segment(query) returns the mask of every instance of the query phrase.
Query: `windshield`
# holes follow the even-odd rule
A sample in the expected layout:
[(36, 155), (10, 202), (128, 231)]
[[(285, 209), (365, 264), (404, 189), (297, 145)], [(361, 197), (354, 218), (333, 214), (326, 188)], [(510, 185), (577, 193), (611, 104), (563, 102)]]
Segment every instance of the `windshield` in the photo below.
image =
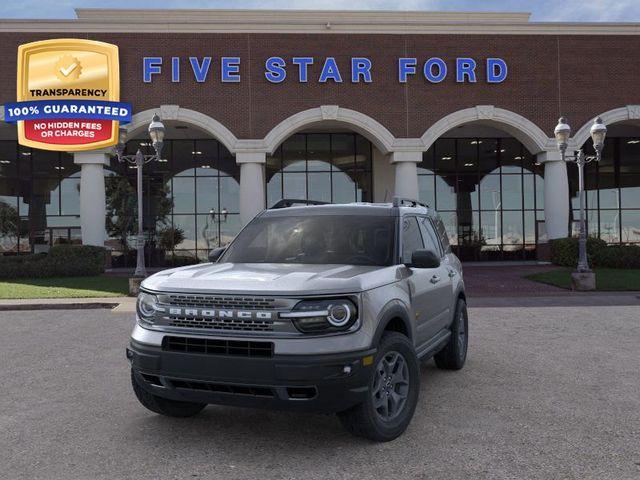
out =
[(236, 238), (219, 261), (235, 263), (278, 263), (339, 264), (385, 266), (393, 264), (395, 217), (342, 215), (338, 216), (315, 215), (311, 216), (279, 216), (258, 218), (251, 222)]

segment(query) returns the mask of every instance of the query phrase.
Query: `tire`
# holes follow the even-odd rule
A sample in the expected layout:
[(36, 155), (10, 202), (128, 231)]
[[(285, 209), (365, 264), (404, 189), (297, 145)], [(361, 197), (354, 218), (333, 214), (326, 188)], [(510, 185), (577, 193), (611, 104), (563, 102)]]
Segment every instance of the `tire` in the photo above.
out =
[[(352, 434), (379, 442), (386, 442), (395, 439), (405, 431), (413, 416), (417, 403), (420, 387), (420, 376), (419, 363), (413, 345), (407, 337), (399, 333), (393, 332), (387, 332), (382, 336), (374, 362), (375, 367), (372, 371), (369, 393), (366, 401), (346, 411), (337, 414), (343, 426)], [(396, 412), (392, 412), (394, 403)], [(399, 399), (404, 395), (404, 400)]]
[(468, 345), (468, 316), (466, 303), (463, 299), (459, 299), (457, 303), (454, 319), (451, 328), (452, 335), (444, 348), (434, 356), (436, 366), (441, 369), (452, 370), (460, 370), (464, 365), (466, 360)]
[(152, 394), (143, 389), (138, 382), (133, 370), (131, 370), (131, 380), (133, 389), (136, 396), (140, 403), (146, 408), (152, 412), (166, 416), (175, 417), (190, 417), (196, 415), (206, 407), (206, 404), (201, 403), (185, 402), (166, 399)]

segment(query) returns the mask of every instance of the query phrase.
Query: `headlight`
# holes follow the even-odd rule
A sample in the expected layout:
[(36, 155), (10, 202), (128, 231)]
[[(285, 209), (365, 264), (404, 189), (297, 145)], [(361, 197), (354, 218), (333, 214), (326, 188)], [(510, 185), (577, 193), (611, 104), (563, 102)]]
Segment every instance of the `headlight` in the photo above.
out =
[(343, 297), (338, 299), (304, 300), (298, 303), (291, 312), (283, 313), (279, 314), (281, 318), (288, 318), (292, 320), (297, 329), (304, 333), (320, 333), (340, 331), (345, 331), (353, 327), (358, 318), (356, 305), (350, 300)]
[(157, 307), (157, 298), (155, 295), (145, 292), (141, 291), (138, 296), (137, 301), (137, 312), (140, 319), (148, 323), (153, 317), (156, 311)]

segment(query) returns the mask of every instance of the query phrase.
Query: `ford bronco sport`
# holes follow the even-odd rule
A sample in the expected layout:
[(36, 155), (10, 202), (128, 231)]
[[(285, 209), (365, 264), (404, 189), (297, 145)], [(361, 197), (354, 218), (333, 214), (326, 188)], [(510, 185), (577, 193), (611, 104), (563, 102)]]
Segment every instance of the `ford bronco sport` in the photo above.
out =
[(460, 261), (451, 251), (442, 221), (434, 211), (418, 202), (396, 198), (392, 204), (335, 204), (295, 206), (295, 202), (285, 202), (256, 216), (225, 249), (213, 250), (209, 263), (162, 271), (143, 280), (138, 300), (136, 324), (127, 350), (134, 392), (143, 406), (156, 413), (178, 417), (194, 416), (208, 404), (276, 408), (336, 414), (351, 433), (379, 441), (393, 440), (406, 429), (415, 411), (420, 388), (419, 361), (434, 357), (437, 367), (456, 371), (465, 364), (468, 338), (468, 320)]

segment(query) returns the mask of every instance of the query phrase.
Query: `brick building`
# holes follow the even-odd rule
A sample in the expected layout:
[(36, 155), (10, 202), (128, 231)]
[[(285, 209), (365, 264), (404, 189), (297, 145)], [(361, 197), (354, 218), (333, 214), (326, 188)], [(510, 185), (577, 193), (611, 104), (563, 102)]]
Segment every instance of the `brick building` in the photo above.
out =
[[(129, 127), (128, 150), (149, 149), (145, 128), (156, 111), (168, 128), (162, 161), (144, 166), (145, 223), (152, 246), (166, 228), (181, 228), (185, 239), (172, 247), (176, 255), (203, 259), (210, 248), (227, 243), (254, 214), (282, 198), (305, 198), (335, 202), (388, 201), (395, 195), (417, 197), (438, 209), (446, 223), (452, 245), (464, 260), (535, 259), (540, 243), (574, 233), (578, 207), (576, 166), (562, 162), (552, 134), (559, 116), (566, 116), (573, 128), (570, 148), (591, 150), (588, 128), (598, 115), (609, 128), (602, 161), (586, 168), (588, 231), (610, 243), (640, 243), (640, 93), (640, 24), (530, 22), (528, 13), (470, 13), (186, 10), (152, 11), (78, 9), (74, 20), (0, 20), (0, 103), (16, 101), (16, 49), (23, 43), (54, 38), (87, 38), (119, 45), (122, 100), (132, 103), (135, 115)], [(113, 250), (115, 264), (126, 264), (120, 239), (105, 228), (105, 212), (112, 186), (123, 179), (134, 182), (136, 170), (119, 163), (107, 152), (59, 153), (19, 147), (14, 125), (0, 126), (0, 198), (6, 225), (0, 229), (0, 252), (43, 251), (62, 241), (105, 244)]]

